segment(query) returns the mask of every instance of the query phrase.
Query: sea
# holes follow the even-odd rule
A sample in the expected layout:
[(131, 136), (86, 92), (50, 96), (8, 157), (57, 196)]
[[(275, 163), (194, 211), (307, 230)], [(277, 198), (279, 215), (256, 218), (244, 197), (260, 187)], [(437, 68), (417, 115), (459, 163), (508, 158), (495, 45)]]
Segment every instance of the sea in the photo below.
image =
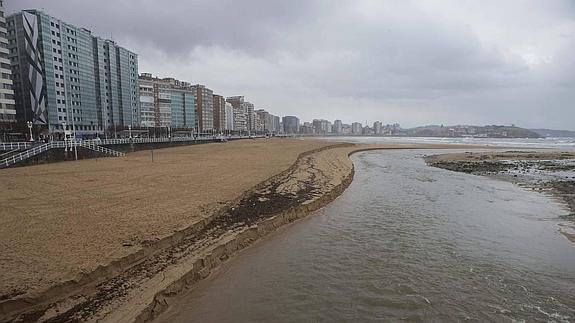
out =
[[(305, 218), (283, 228), (243, 251), (189, 291), (178, 296), (170, 308), (158, 318), (156, 322), (351, 322), (416, 321), (446, 322), (457, 321), (525, 322), (537, 321), (575, 322), (575, 245), (560, 232), (563, 227), (573, 226), (573, 222), (564, 218), (569, 212), (563, 204), (545, 194), (492, 178), (453, 172), (427, 166), (421, 157), (447, 151), (443, 150), (394, 150), (362, 152), (351, 156), (355, 166), (355, 179), (343, 194), (327, 206)], [(409, 142), (414, 143), (454, 143), (526, 148), (542, 148), (575, 149), (575, 139), (506, 139), (366, 138), (352, 137), (343, 140), (367, 143)]]

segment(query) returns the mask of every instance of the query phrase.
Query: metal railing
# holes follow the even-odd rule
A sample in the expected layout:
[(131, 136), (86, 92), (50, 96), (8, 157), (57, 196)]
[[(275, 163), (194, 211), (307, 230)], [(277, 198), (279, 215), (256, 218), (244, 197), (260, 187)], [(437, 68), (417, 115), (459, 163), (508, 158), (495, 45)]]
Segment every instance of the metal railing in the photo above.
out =
[(38, 146), (31, 148), (20, 153), (9, 157), (0, 161), (0, 168), (5, 168), (15, 164), (21, 161), (37, 155), (48, 150), (52, 148), (52, 143), (45, 143), (47, 144), (42, 144)]
[(76, 143), (74, 144), (88, 149), (106, 154), (111, 156), (120, 157), (125, 156), (125, 153), (124, 153), (104, 147), (97, 145), (96, 145), (92, 143), (82, 142), (79, 144)]
[(108, 139), (55, 141), (34, 146), (32, 142), (22, 142), (0, 143), (0, 150), (28, 149), (22, 152), (0, 160), (0, 169), (5, 168), (54, 148), (65, 148), (82, 147), (107, 154), (111, 156), (121, 157), (126, 155), (124, 153), (101, 146), (104, 145), (111, 145), (137, 143), (157, 143), (180, 142), (207, 141), (220, 141), (232, 139), (239, 139), (260, 138), (265, 136), (204, 136), (200, 137), (184, 137), (162, 138), (138, 138)]
[(7, 151), (12, 150), (27, 149), (31, 147), (32, 147), (33, 142), (0, 142), (0, 151)]
[(225, 139), (237, 139), (260, 138), (265, 136), (200, 136), (198, 137), (182, 137), (160, 138), (136, 138), (106, 139), (99, 139), (83, 140), (83, 142), (88, 142), (93, 143), (97, 145), (114, 145), (119, 144), (142, 143), (157, 143), (180, 142), (209, 141)]

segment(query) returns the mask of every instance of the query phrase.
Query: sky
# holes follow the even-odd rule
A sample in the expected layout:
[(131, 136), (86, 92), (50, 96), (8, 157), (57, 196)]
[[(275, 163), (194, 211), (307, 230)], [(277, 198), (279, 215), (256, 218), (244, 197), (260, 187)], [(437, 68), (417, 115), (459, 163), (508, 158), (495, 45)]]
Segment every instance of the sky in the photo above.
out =
[(497, 124), (575, 130), (575, 0), (565, 0), (260, 0), (4, 0), (6, 15), (25, 9), (41, 9), (53, 16), (91, 31), (102, 38), (110, 38), (139, 55), (139, 71), (206, 85), (217, 94), (226, 96), (243, 95), (258, 108), (263, 108), (276, 115), (295, 115), (306, 121), (316, 118), (320, 119), (367, 122), (399, 123), (405, 127), (432, 124)]

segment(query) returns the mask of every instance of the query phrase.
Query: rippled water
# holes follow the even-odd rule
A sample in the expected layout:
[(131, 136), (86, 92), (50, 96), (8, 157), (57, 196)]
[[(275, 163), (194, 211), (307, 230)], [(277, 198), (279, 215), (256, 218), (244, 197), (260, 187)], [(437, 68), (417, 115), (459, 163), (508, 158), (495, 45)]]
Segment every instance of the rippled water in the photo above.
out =
[(452, 144), (475, 145), (499, 147), (512, 147), (526, 149), (552, 148), (571, 151), (575, 150), (575, 138), (538, 138), (534, 139), (526, 138), (483, 138), (461, 137), (371, 137), (354, 136), (350, 137), (338, 136), (333, 136), (329, 137), (323, 137), (324, 140), (337, 141), (343, 141), (361, 143), (375, 143), (379, 144), (398, 143), (412, 143), (435, 144)]
[(258, 243), (224, 265), (220, 271), (180, 298), (158, 321), (167, 322), (320, 322), (402, 320), (450, 321), (471, 320), (490, 321), (535, 320), (575, 321), (575, 246), (558, 232), (559, 217), (567, 213), (563, 207), (542, 194), (525, 190), (506, 182), (428, 167), (420, 157), (425, 151), (367, 151), (354, 156), (356, 175), (352, 185), (337, 200), (313, 215)]

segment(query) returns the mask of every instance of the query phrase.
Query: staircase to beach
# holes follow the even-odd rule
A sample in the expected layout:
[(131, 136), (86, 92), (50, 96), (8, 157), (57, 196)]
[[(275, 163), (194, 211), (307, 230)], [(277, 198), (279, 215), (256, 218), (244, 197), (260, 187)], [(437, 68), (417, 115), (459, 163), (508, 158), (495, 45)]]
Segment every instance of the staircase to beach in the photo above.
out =
[(79, 147), (80, 146), (97, 152), (103, 153), (109, 156), (116, 157), (120, 157), (125, 156), (125, 153), (114, 150), (98, 145), (97, 145), (92, 142), (87, 142), (85, 143), (80, 143)]
[[(16, 143), (12, 144), (8, 143), (2, 144), (1, 149), (7, 150), (11, 151), (10, 156), (0, 159), (0, 169), (9, 167), (45, 152), (51, 149), (60, 148), (67, 148), (80, 147), (102, 153), (112, 157), (120, 157), (125, 156), (125, 153), (110, 149), (96, 144), (92, 142), (50, 142), (31, 147), (31, 145), (31, 144), (27, 146), (22, 143)], [(30, 147), (29, 149), (16, 153), (17, 149), (24, 147)]]

